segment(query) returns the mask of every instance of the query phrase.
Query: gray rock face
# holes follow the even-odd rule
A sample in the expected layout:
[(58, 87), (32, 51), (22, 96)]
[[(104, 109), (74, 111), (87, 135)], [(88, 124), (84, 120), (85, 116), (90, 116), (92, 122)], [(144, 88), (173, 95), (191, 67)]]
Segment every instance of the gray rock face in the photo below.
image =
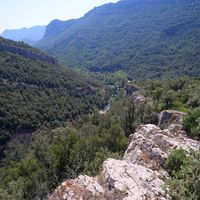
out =
[(131, 95), (135, 92), (139, 91), (140, 90), (137, 86), (132, 84), (133, 83), (127, 83), (125, 87), (126, 95)]
[(151, 124), (146, 125), (139, 126), (135, 133), (130, 136), (130, 142), (122, 160), (108, 159), (103, 163), (103, 169), (101, 173), (94, 178), (82, 175), (73, 180), (68, 180), (62, 183), (54, 192), (50, 198), (50, 200), (121, 200), (142, 200), (146, 199), (151, 200), (169, 200), (170, 198), (166, 191), (162, 188), (168, 176), (168, 174), (165, 168), (165, 159), (173, 149), (180, 148), (185, 149), (188, 153), (192, 150), (197, 150), (200, 146), (200, 142), (187, 138), (184, 131), (182, 131), (182, 126), (178, 124), (171, 124), (168, 129), (161, 130), (159, 127)]
[(180, 112), (175, 110), (165, 110), (161, 112), (158, 117), (158, 126), (161, 127), (171, 124), (182, 124), (185, 114), (184, 112)]
[(126, 95), (131, 96), (134, 102), (134, 103), (138, 104), (142, 103), (145, 103), (146, 99), (142, 94), (141, 90), (135, 85), (131, 83), (128, 82), (125, 87), (125, 89)]

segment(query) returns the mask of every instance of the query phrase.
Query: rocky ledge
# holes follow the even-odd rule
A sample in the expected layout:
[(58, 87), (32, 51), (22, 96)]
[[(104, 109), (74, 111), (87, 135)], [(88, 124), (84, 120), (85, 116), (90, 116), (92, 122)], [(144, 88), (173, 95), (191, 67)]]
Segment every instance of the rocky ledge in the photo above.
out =
[(151, 124), (139, 126), (135, 133), (130, 136), (129, 145), (122, 160), (108, 159), (103, 163), (103, 170), (97, 177), (90, 177), (85, 175), (81, 175), (77, 178), (72, 180), (67, 180), (60, 185), (54, 192), (49, 199), (52, 200), (167, 200), (171, 198), (163, 188), (163, 186), (168, 176), (165, 166), (165, 161), (170, 152), (174, 149), (179, 148), (185, 149), (188, 153), (193, 150), (197, 150), (200, 146), (200, 142), (188, 138), (183, 130), (181, 125), (175, 124), (170, 125), (167, 129), (162, 130), (158, 127)]

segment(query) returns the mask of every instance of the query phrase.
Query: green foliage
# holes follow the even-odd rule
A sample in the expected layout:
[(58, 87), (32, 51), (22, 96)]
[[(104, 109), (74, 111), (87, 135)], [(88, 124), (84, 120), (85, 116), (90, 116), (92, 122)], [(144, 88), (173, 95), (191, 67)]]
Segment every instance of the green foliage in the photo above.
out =
[(36, 159), (34, 159), (32, 155), (28, 155), (23, 159), (18, 162), (15, 162), (11, 161), (7, 166), (0, 169), (1, 174), (0, 177), (2, 189), (6, 190), (0, 194), (0, 195), (4, 195), (6, 198), (17, 199), (30, 199), (34, 198), (39, 197), (41, 198), (43, 195), (40, 196), (41, 192), (44, 193), (45, 191), (43, 185), (46, 178), (46, 174), (45, 170), (39, 163)]
[[(200, 185), (200, 155), (199, 150), (191, 155), (186, 157), (183, 153), (177, 152), (179, 168), (178, 170), (177, 168), (174, 164), (172, 168), (176, 167), (176, 171), (173, 172), (171, 178), (167, 181), (166, 186), (169, 190), (169, 194), (171, 195), (172, 199), (173, 200), (198, 200), (200, 195), (200, 189), (199, 191)], [(170, 157), (172, 156), (171, 154)]]
[(198, 107), (192, 110), (192, 111), (188, 113), (184, 119), (184, 120), (183, 124), (186, 130), (190, 135), (190, 136), (194, 137), (195, 136), (200, 137), (200, 107)]
[(126, 83), (128, 79), (127, 74), (121, 71), (118, 71), (114, 73), (113, 77), (114, 83), (115, 81), (115, 86), (119, 88), (124, 88), (125, 84)]
[(167, 167), (172, 171), (175, 171), (176, 172), (181, 169), (181, 168), (186, 160), (187, 156), (186, 157), (186, 152), (182, 149), (176, 149), (175, 151), (174, 149), (168, 157), (166, 163)]
[(187, 113), (191, 109), (192, 109), (196, 108), (200, 106), (197, 99), (198, 99), (198, 95), (200, 91), (200, 82), (198, 79), (190, 78), (179, 78), (181, 79), (172, 80), (168, 82), (166, 81), (150, 80), (152, 81), (143, 82), (139, 81), (138, 84), (143, 90), (146, 96), (151, 97), (153, 103), (154, 111), (159, 112), (163, 110), (164, 109), (172, 109), (182, 111)]
[(176, 95), (174, 91), (172, 90), (167, 90), (163, 95), (163, 100), (165, 104), (165, 105), (164, 109), (168, 109), (172, 108), (173, 104), (173, 103), (176, 99)]
[(134, 132), (135, 126), (134, 127), (135, 123), (134, 125), (135, 121), (135, 114), (136, 116), (135, 109), (135, 105), (132, 103), (131, 102), (128, 108), (128, 111), (126, 112), (125, 121), (125, 126), (124, 124), (125, 132), (126, 136), (128, 136), (132, 133)]
[(12, 136), (12, 134), (29, 133), (43, 126), (55, 128), (63, 125), (64, 122), (71, 120), (77, 117), (77, 115), (82, 115), (91, 112), (96, 107), (98, 108), (104, 106), (108, 99), (108, 93), (102, 83), (89, 77), (87, 74), (77, 72), (69, 68), (58, 65), (52, 57), (46, 55), (38, 50), (27, 45), (0, 38), (0, 45), (2, 49), (0, 51), (0, 154), (2, 153), (6, 144)]
[[(77, 177), (80, 173), (85, 173), (89, 175), (96, 175), (99, 171), (104, 160), (109, 157), (114, 158), (121, 158), (127, 146), (127, 139), (125, 136), (124, 128), (120, 122), (126, 115), (126, 113), (121, 112), (120, 116), (115, 114), (120, 111), (114, 110), (116, 111), (109, 111), (105, 114), (101, 115), (97, 111), (92, 114), (82, 116), (72, 121), (67, 123), (65, 127), (62, 127), (52, 130), (46, 127), (44, 127), (38, 130), (33, 134), (31, 142), (28, 144), (21, 144), (15, 140), (9, 143), (6, 149), (5, 154), (0, 171), (0, 197), (7, 199), (12, 199), (14, 198), (24, 200), (33, 199), (42, 199), (54, 188), (65, 179), (69, 179)], [(19, 195), (14, 197), (14, 196), (17, 189)], [(124, 100), (120, 100), (122, 105)], [(126, 106), (129, 106), (126, 101)], [(118, 110), (122, 108), (119, 106)]]

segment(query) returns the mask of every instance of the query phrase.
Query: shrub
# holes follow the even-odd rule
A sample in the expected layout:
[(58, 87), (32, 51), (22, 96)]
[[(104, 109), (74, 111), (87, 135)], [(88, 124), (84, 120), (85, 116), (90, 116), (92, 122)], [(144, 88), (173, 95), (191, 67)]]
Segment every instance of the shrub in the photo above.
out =
[(177, 150), (173, 150), (170, 155), (169, 155), (167, 159), (166, 164), (170, 171), (175, 171), (176, 173), (179, 169), (180, 170), (181, 167), (184, 163), (187, 157), (186, 152), (182, 149), (175, 149)]
[(191, 136), (195, 137), (195, 136), (199, 137), (200, 135), (200, 107), (193, 109), (192, 111), (188, 113), (183, 122), (183, 125), (185, 129), (188, 133)]
[[(174, 172), (171, 177), (166, 183), (168, 190), (172, 200), (199, 200), (200, 194), (200, 151), (195, 152), (191, 155), (186, 158), (184, 151), (182, 150), (183, 152), (179, 151), (178, 156), (175, 156), (177, 161), (177, 157), (179, 161), (179, 171)], [(171, 153), (168, 159), (173, 157)], [(174, 167), (175, 163), (172, 167), (173, 169)], [(171, 161), (170, 162), (174, 159), (171, 159)], [(174, 152), (173, 155), (175, 154)]]

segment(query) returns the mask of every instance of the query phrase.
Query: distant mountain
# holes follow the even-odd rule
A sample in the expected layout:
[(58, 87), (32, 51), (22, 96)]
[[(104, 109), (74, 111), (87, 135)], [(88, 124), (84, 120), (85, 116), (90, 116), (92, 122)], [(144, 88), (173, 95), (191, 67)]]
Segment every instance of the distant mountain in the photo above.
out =
[(46, 28), (45, 35), (44, 33), (44, 38), (54, 36), (58, 36), (56, 35), (67, 30), (73, 25), (77, 23), (75, 22), (79, 21), (75, 19), (65, 21), (61, 21), (61, 20), (56, 19), (54, 20), (48, 24), (48, 26)]
[(31, 47), (21, 42), (16, 42), (4, 39), (0, 37), (0, 136), (0, 155), (1, 153), (1, 144), (5, 144), (5, 140), (10, 137), (11, 134), (26, 133), (37, 129), (42, 126), (55, 127), (68, 120), (70, 120), (79, 115), (90, 112), (95, 107), (104, 106), (106, 99), (104, 99), (105, 89), (101, 83), (88, 77), (82, 73), (80, 74), (72, 69), (58, 65), (55, 59), (45, 54), (39, 50)]
[(3, 37), (7, 39), (13, 40), (16, 41), (22, 41), (31, 45), (33, 45), (43, 37), (46, 29), (46, 26), (36, 26), (29, 28), (25, 28), (13, 30), (6, 30), (0, 35)]
[(51, 22), (50, 22), (46, 28), (46, 30), (44, 34), (44, 37), (37, 43), (35, 44), (36, 48), (37, 46), (41, 48), (42, 49), (46, 49), (47, 48), (48, 44), (50, 49), (52, 47), (50, 46), (54, 43), (58, 36), (59, 35), (66, 32), (69, 28), (76, 24), (79, 20), (75, 19), (65, 21), (61, 21), (61, 20), (56, 19)]
[[(198, 0), (185, 0), (181, 1), (175, 0), (122, 0), (114, 4), (111, 3), (95, 8), (63, 30), (58, 28), (53, 22), (47, 26), (47, 31), (44, 38), (35, 45), (46, 51), (71, 67), (77, 66), (88, 69), (92, 71), (113, 72), (119, 70), (123, 70), (131, 76), (135, 78), (143, 78), (174, 77), (186, 75), (189, 76), (200, 76), (200, 4)], [(67, 22), (59, 22), (59, 26), (63, 26)], [(48, 30), (55, 33), (51, 35)]]

